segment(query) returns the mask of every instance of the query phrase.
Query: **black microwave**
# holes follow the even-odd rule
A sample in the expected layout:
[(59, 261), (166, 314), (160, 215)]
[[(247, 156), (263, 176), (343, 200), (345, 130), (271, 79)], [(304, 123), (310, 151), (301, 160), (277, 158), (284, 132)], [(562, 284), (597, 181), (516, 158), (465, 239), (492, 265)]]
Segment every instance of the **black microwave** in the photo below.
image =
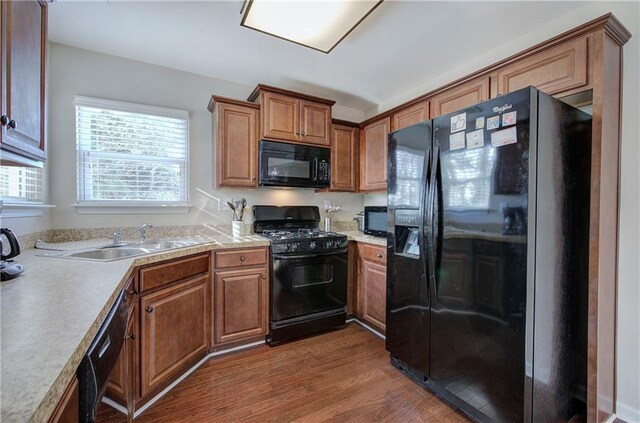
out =
[(364, 206), (364, 233), (370, 235), (381, 237), (386, 237), (387, 231), (387, 206)]
[(324, 188), (330, 186), (330, 149), (326, 148), (261, 140), (259, 147), (259, 186), (313, 188)]

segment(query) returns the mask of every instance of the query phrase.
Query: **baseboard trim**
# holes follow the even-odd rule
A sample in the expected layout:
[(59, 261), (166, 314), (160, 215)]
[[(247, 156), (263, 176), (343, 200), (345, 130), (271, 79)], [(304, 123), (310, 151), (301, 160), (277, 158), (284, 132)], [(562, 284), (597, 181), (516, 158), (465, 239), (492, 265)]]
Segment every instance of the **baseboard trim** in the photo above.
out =
[(370, 326), (364, 322), (356, 318), (351, 319), (351, 320), (358, 324), (383, 340), (387, 340), (386, 339), (385, 335)]
[(618, 422), (623, 421), (623, 422), (634, 423), (640, 422), (640, 409), (635, 408), (619, 401), (618, 401), (616, 405), (616, 412), (615, 414), (618, 419)]

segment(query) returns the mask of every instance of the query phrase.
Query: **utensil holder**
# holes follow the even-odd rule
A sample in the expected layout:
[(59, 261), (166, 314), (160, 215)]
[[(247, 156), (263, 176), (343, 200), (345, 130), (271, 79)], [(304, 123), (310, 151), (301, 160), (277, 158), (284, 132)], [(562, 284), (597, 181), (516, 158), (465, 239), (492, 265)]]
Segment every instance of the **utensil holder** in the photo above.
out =
[(235, 237), (240, 237), (245, 235), (244, 230), (245, 224), (244, 226), (244, 221), (238, 221), (234, 220), (233, 222), (232, 220), (232, 236)]

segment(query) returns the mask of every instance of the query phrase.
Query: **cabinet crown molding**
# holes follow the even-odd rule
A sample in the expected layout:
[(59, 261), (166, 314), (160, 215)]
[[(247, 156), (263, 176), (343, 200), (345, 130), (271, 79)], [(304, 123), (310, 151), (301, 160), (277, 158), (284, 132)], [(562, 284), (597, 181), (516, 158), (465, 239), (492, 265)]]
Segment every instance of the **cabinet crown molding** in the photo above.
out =
[(220, 96), (212, 95), (208, 105), (208, 110), (213, 113), (216, 103), (222, 103), (235, 105), (243, 107), (247, 107), (254, 108), (259, 110), (260, 105), (255, 103), (243, 101), (226, 97)]
[(249, 96), (247, 100), (250, 102), (255, 102), (259, 97), (260, 91), (267, 91), (294, 97), (300, 99), (312, 101), (325, 104), (332, 106), (335, 104), (335, 101), (302, 93), (271, 86), (263, 84), (258, 84), (251, 94)]

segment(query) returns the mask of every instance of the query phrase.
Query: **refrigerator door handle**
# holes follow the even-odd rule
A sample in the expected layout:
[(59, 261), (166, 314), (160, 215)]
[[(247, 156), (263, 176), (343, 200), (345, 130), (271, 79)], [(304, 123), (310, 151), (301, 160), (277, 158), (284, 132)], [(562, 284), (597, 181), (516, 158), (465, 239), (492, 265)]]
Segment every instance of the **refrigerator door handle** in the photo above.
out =
[[(421, 221), (419, 231), (420, 229), (421, 254), (423, 259), (424, 273), (428, 285), (429, 274), (428, 251), (430, 232), (430, 223), (432, 216), (430, 204), (431, 192), (431, 176), (432, 150), (430, 148), (427, 154), (426, 153), (424, 167), (425, 171), (424, 176), (424, 181), (420, 206), (420, 211)], [(427, 286), (427, 292), (431, 286)]]
[(431, 305), (437, 305), (438, 301), (435, 266), (436, 262), (435, 257), (435, 226), (434, 224), (435, 198), (437, 187), (436, 179), (437, 175), (437, 166), (439, 159), (439, 151), (440, 147), (438, 142), (434, 140), (433, 153), (430, 165), (430, 182), (427, 206), (427, 221), (428, 229), (427, 244), (425, 248), (428, 265), (428, 271), (429, 285), (431, 293)]

